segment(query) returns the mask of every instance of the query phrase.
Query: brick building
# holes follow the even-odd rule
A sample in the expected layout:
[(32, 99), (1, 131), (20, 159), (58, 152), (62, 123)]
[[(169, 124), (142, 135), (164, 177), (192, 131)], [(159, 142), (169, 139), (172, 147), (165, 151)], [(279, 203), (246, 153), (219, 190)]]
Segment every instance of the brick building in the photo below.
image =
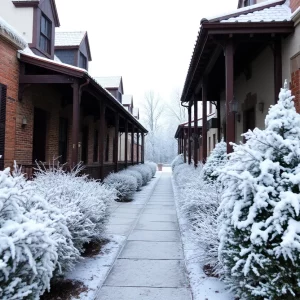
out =
[[(4, 0), (1, 9), (1, 16), (9, 23), (14, 26), (13, 33), (22, 32), (23, 36), (11, 33), (10, 41), (2, 31), (0, 42), (0, 64), (1, 118), (6, 119), (5, 126), (5, 138), (0, 139), (0, 151), (5, 149), (2, 161), (2, 166), (8, 166), (12, 164), (14, 159), (25, 168), (27, 174), (31, 175), (35, 161), (49, 162), (58, 157), (61, 163), (67, 163), (70, 168), (82, 160), (86, 167), (85, 172), (95, 178), (103, 178), (107, 173), (125, 168), (129, 164), (143, 162), (144, 156), (144, 144), (140, 145), (140, 156), (135, 155), (137, 145), (123, 147), (124, 155), (120, 161), (119, 150), (119, 136), (122, 134), (133, 141), (140, 136), (144, 142), (144, 135), (147, 131), (139, 122), (122, 104), (122, 96), (115, 95), (107, 90), (88, 73), (88, 64), (91, 59), (91, 52), (87, 32), (55, 32), (55, 28), (59, 26), (59, 19), (54, 0), (34, 1), (20, 1)], [(6, 103), (6, 110), (3, 106), (2, 102)]]

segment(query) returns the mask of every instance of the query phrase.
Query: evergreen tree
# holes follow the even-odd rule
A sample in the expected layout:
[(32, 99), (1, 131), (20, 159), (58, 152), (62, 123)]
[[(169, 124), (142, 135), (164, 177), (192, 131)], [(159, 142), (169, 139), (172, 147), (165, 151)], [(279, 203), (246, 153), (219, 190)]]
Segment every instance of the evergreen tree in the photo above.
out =
[(206, 162), (203, 168), (203, 177), (206, 182), (211, 182), (215, 181), (218, 177), (219, 174), (216, 172), (219, 168), (224, 166), (227, 161), (227, 148), (226, 144), (222, 138), (222, 141), (216, 145), (216, 146), (211, 153)]
[(234, 150), (220, 176), (224, 189), (221, 202), (219, 219), (221, 226), (219, 234), (220, 239), (219, 258), (225, 267), (224, 280), (241, 299), (300, 299), (300, 197), (299, 193), (300, 175), (300, 115), (296, 113), (292, 96), (285, 82), (285, 88), (280, 91), (278, 104), (271, 107), (265, 121), (265, 130), (255, 129), (244, 134), (246, 140), (246, 144), (234, 145)]

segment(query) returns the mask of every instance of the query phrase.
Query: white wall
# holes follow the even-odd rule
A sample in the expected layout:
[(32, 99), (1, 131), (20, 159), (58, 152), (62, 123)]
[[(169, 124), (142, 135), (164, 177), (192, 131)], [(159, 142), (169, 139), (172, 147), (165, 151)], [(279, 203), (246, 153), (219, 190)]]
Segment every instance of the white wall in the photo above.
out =
[(1, 2), (0, 7), (1, 5), (0, 15), (3, 19), (18, 31), (23, 38), (28, 42), (26, 43), (32, 43), (33, 29), (33, 8), (16, 8), (12, 2), (12, 0), (1, 0)]

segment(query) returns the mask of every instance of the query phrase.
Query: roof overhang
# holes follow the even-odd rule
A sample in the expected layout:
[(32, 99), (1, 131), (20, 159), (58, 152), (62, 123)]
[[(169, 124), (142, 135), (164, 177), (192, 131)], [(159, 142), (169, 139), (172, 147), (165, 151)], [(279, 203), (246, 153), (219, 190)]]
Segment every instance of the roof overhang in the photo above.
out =
[(18, 51), (18, 58), (21, 62), (33, 65), (53, 71), (79, 79), (89, 79), (89, 85), (93, 87), (108, 100), (110, 104), (111, 104), (120, 110), (136, 125), (145, 133), (148, 132), (146, 128), (128, 111), (127, 111), (125, 107), (110, 94), (106, 89), (101, 86), (90, 76), (86, 70), (63, 64), (40, 57), (29, 55)]
[(204, 21), (199, 32), (194, 51), (190, 64), (184, 87), (181, 98), (181, 102), (189, 102), (195, 96), (194, 92), (196, 88), (202, 80), (203, 77), (206, 73), (211, 60), (212, 53), (220, 46), (218, 39), (222, 39), (225, 41), (231, 38), (239, 39), (243, 35), (249, 35), (249, 43), (251, 43), (251, 39), (250, 37), (262, 35), (270, 35), (270, 39), (279, 36), (286, 36), (294, 32), (294, 24), (292, 21), (278, 22), (258, 22), (236, 23), (205, 22)]

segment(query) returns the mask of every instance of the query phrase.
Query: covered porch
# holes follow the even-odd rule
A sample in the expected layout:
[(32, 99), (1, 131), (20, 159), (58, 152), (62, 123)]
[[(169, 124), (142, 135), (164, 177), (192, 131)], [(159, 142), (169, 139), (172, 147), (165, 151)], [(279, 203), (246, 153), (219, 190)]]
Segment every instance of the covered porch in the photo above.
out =
[(96, 179), (103, 179), (109, 172), (116, 172), (125, 168), (130, 165), (144, 162), (144, 138), (147, 130), (113, 96), (96, 82), (85, 70), (23, 53), (19, 53), (19, 59), (21, 63), (21, 71), (19, 81), (19, 107), (17, 115), (16, 161), (22, 165), (29, 177), (33, 176), (35, 161), (40, 161), (47, 165), (57, 159), (69, 169), (81, 162), (85, 165), (85, 173)]

